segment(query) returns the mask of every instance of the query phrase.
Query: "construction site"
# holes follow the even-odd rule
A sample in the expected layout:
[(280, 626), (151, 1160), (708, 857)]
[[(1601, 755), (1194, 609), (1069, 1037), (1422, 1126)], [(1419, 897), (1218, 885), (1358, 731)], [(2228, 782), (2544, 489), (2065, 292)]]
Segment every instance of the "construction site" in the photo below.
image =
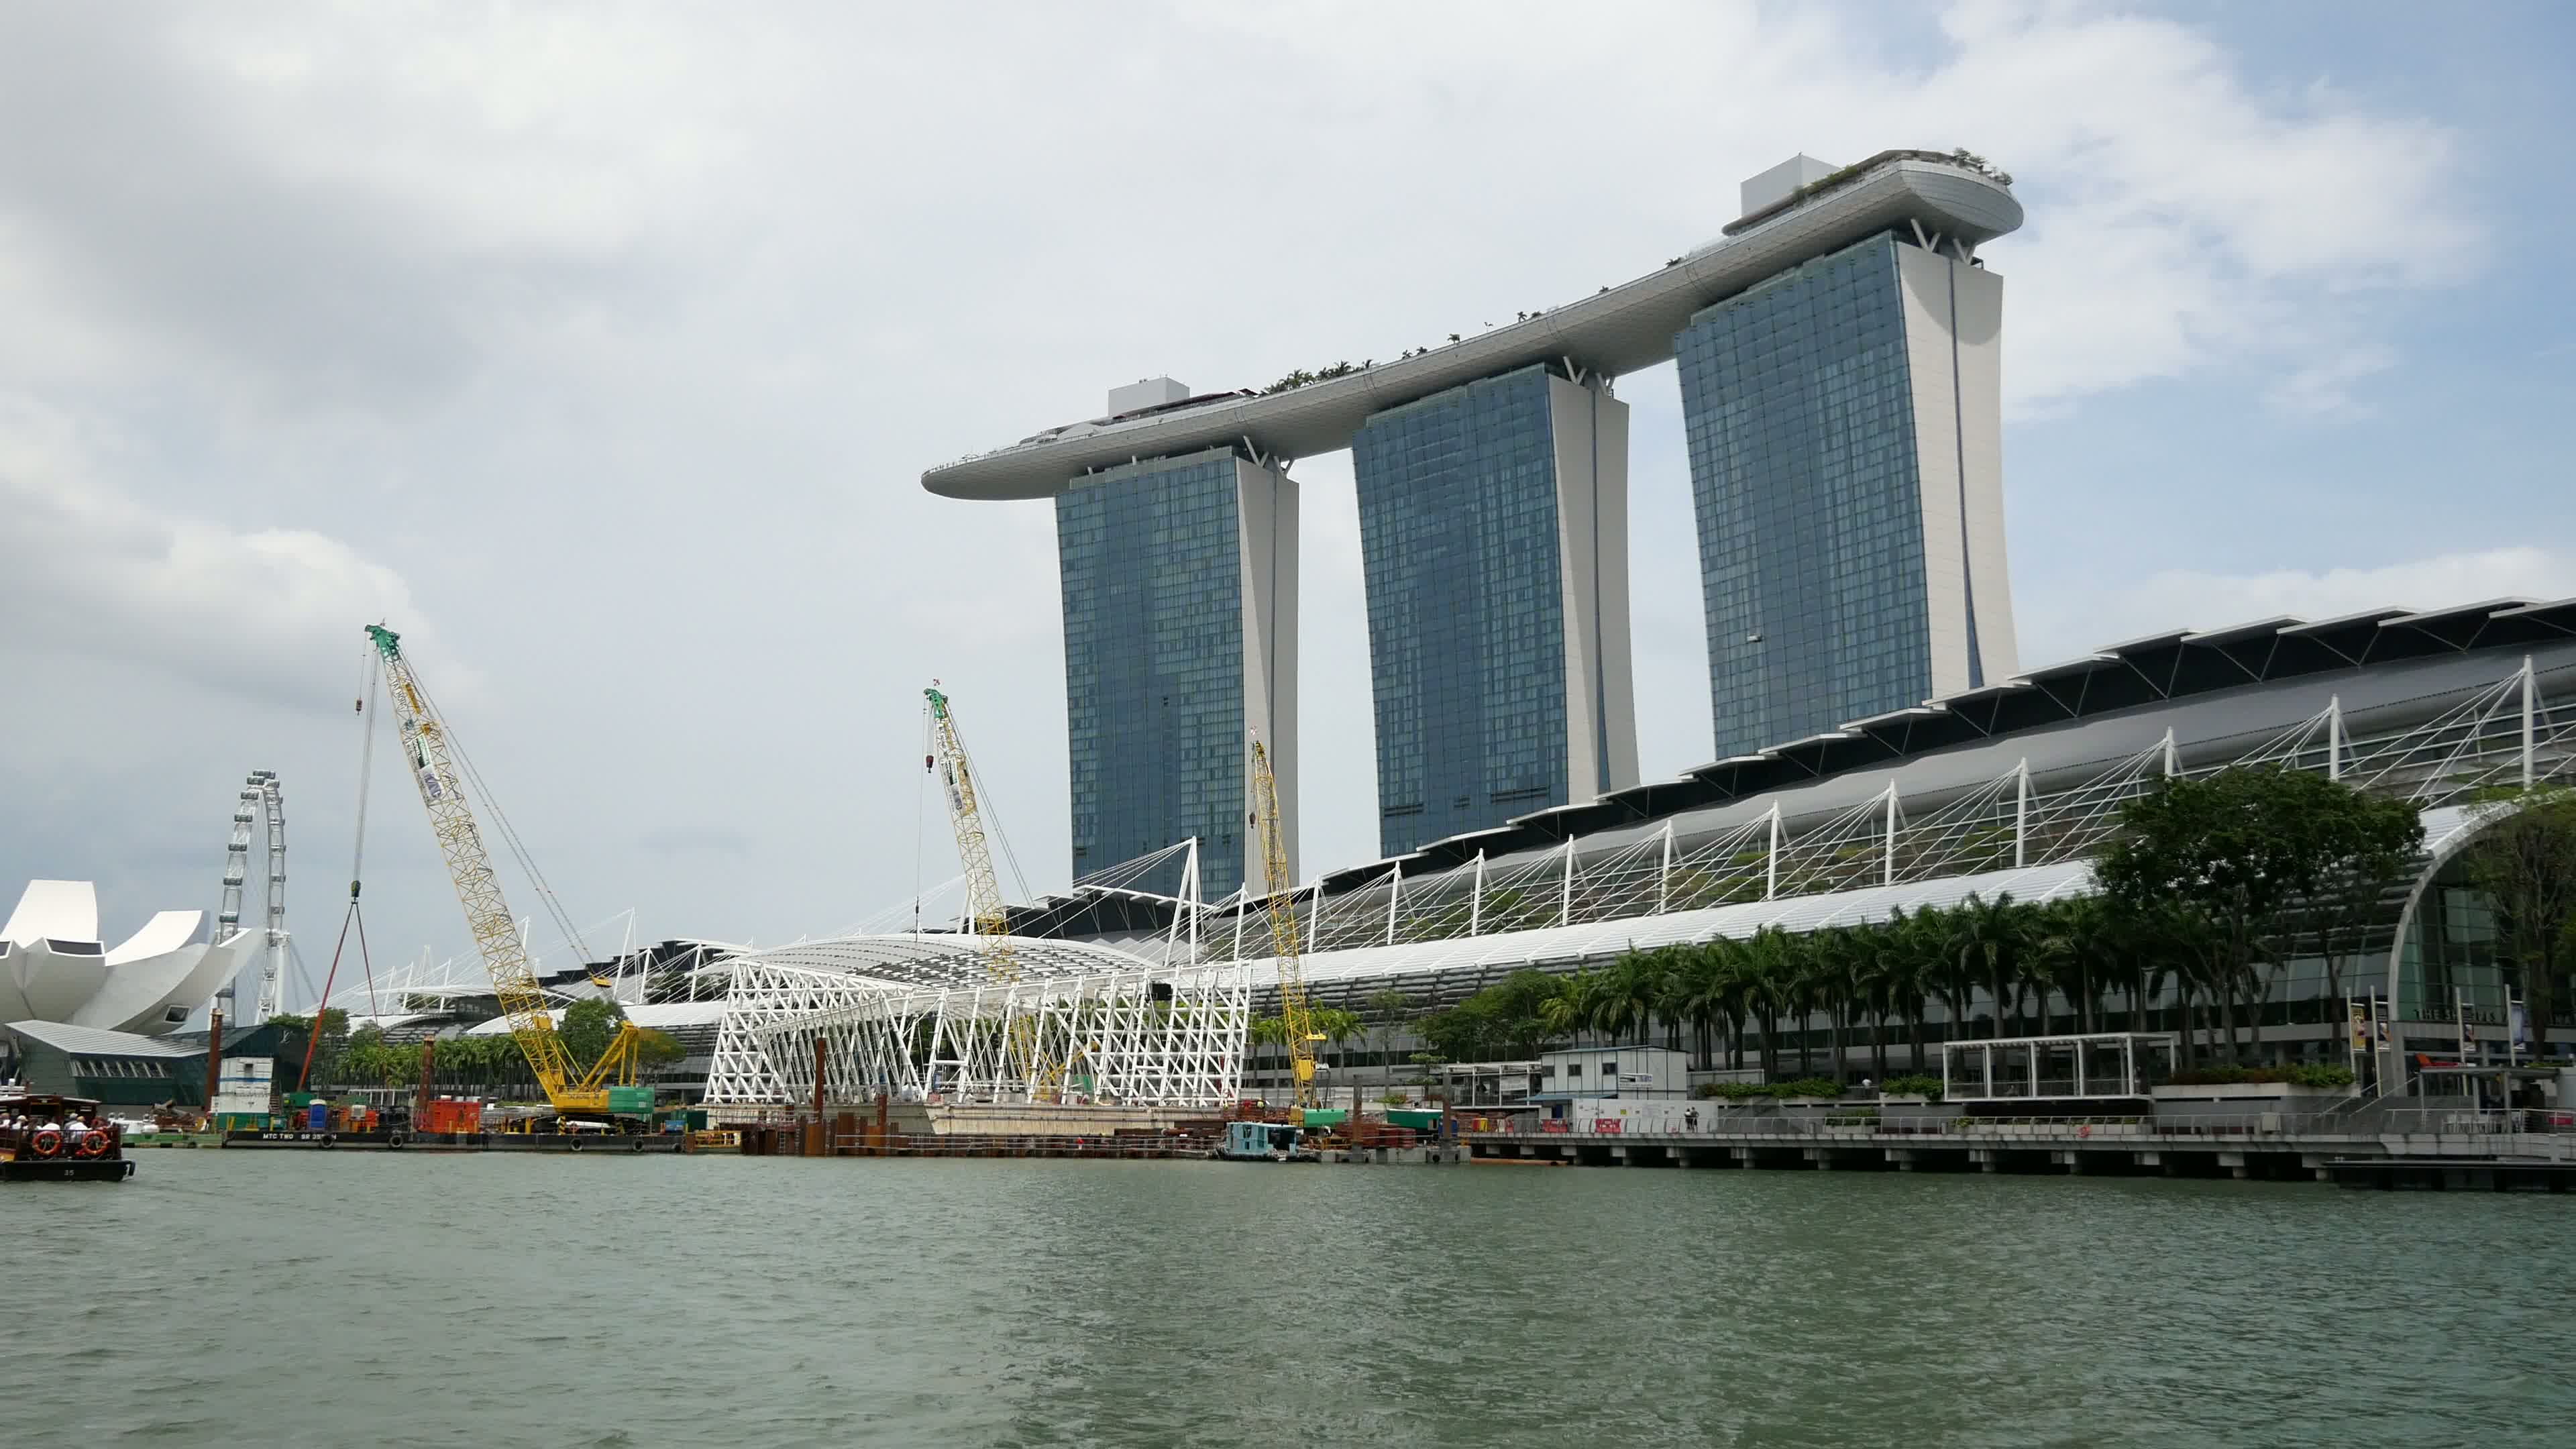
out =
[[(279, 781), (260, 771), (241, 792), (217, 938), (259, 973), (254, 1018), (160, 1037), (25, 1021), (10, 1026), (21, 1067), (102, 1100), (161, 1104), (168, 1141), (273, 1147), (717, 1151), (754, 1155), (1231, 1156), (1270, 1161), (1440, 1161), (2172, 1170), (2321, 1176), (2329, 1161), (2567, 1162), (2567, 1028), (2517, 1032), (2519, 1001), (2460, 892), (2463, 851), (2502, 817), (2488, 802), (2576, 774), (2576, 605), (2505, 602), (2440, 613), (2265, 624), (2134, 642), (2016, 682), (1382, 861), (1293, 880), (1276, 784), (1262, 740), (1244, 741), (1254, 880), (1206, 901), (1195, 839), (1013, 902), (994, 865), (1002, 844), (952, 698), (924, 690), (925, 780), (942, 798), (959, 869), (952, 921), (755, 947), (684, 938), (542, 967), (506, 897), (489, 840), (515, 861), (569, 942), (580, 938), (390, 629), (367, 630), (375, 678), (357, 704), (369, 750), (383, 714), (476, 943), (472, 961), (373, 968), (355, 881), (315, 1005), (320, 1019), (355, 965), (367, 1003), (350, 1030), (374, 1054), (326, 1094), (328, 1049), (279, 1007), (288, 949)], [(2087, 900), (2123, 810), (2171, 783), (2253, 769), (2319, 777), (2413, 812), (2422, 838), (2389, 884), (2345, 914), (2330, 955), (2291, 959), (2254, 1027), (2274, 1071), (2342, 1072), (2340, 1088), (2235, 1087), (2226, 1112), (2191, 1106), (2174, 1046), (2213, 1038), (2172, 978), (2108, 1001), (2043, 981), (2034, 1000), (1978, 982), (1912, 1007), (1917, 1047), (2018, 1052), (1990, 1093), (1956, 1085), (1930, 1115), (1865, 1079), (1896, 1068), (1848, 1069), (1838, 1014), (1824, 998), (1761, 998), (1753, 1014), (1665, 994), (1625, 1014), (1533, 1018), (1533, 1041), (1444, 1054), (1435, 1018), (1503, 993), (1746, 943), (1840, 938), (1992, 902), (2044, 910)], [(2080, 1067), (2085, 1042), (2116, 1039), (2164, 1064), (2107, 1088)], [(263, 820), (271, 855), (265, 927), (243, 930), (241, 896)], [(1832, 1092), (1807, 1086), (1830, 1047)]]

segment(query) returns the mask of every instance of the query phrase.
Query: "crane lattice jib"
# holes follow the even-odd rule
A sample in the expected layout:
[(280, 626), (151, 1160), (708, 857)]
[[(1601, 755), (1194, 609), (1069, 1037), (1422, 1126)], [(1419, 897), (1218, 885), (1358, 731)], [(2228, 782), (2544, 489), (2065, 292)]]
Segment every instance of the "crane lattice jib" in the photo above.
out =
[(1299, 956), (1299, 930), (1294, 911), (1294, 883), (1290, 877), (1284, 831), (1277, 804), (1275, 779), (1264, 747), (1257, 738), (1251, 744), (1254, 805), (1251, 822), (1262, 838), (1267, 910), (1278, 977), (1283, 1035), (1289, 1052), (1295, 1105), (1300, 1110), (1321, 1105), (1315, 1082), (1316, 1068), (1315, 1043), (1322, 1038), (1314, 1029), (1311, 1009), (1305, 993)]
[(924, 690), (931, 714), (932, 736), (965, 883), (967, 914), (975, 934), (983, 940), (987, 968), (996, 976), (1009, 982), (1018, 980), (1017, 962), (1008, 943), (1009, 917), (983, 824), (970, 763), (944, 693), (934, 686)]
[(434, 832), (513, 1037), (550, 1102), (560, 1110), (604, 1110), (607, 1093), (587, 1080), (576, 1083), (573, 1063), (552, 1026), (539, 983), (460, 784), (447, 732), (428, 702), (394, 632), (371, 624), (367, 630), (383, 657), (407, 765), (430, 816)]

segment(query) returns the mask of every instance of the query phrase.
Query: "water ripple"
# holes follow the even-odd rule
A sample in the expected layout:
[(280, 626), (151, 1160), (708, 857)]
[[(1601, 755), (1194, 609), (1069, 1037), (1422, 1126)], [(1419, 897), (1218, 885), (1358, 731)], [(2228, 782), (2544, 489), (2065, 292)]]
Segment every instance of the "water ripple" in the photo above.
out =
[(155, 1154), (120, 1188), (28, 1187), (0, 1191), (0, 1236), (12, 1243), (0, 1370), (12, 1447), (162, 1440), (208, 1445), (551, 1446), (884, 1444), (1189, 1446), (1253, 1441), (1410, 1445), (2073, 1446), (2350, 1446), (2525, 1442), (2576, 1415), (2575, 1323), (2560, 1305), (2576, 1270), (2566, 1198), (2374, 1195), (2267, 1184), (1732, 1172), (1273, 1169), (1208, 1164)]

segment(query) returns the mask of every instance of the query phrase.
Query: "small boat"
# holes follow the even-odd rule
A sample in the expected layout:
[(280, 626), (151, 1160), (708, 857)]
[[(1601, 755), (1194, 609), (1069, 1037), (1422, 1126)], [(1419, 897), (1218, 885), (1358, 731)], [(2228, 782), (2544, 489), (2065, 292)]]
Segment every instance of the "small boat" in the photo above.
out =
[(1292, 1162), (1316, 1162), (1321, 1160), (1318, 1152), (1304, 1145), (1304, 1131), (1300, 1126), (1254, 1121), (1227, 1122), (1225, 1135), (1209, 1153), (1211, 1158), (1229, 1161)]
[(0, 1097), (0, 1181), (121, 1181), (133, 1175), (135, 1163), (123, 1155), (123, 1128), (100, 1111), (100, 1102), (51, 1094), (14, 1092)]

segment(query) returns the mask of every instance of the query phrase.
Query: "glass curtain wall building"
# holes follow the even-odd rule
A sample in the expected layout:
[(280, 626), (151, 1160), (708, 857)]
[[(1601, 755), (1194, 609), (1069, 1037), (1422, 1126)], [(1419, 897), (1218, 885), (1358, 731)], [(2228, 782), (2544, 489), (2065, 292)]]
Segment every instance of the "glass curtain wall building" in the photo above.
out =
[(1430, 841), (1634, 784), (1637, 776), (1626, 569), (1626, 408), (1598, 377), (1573, 380), (1535, 364), (1371, 416), (1353, 438), (1367, 600), (1383, 854), (1400, 855)]
[(1717, 756), (1740, 755), (2011, 677), (2018, 669), (2002, 534), (1999, 379), (2001, 278), (1962, 258), (1883, 233), (1802, 264), (1698, 312), (1675, 340), (1699, 532)]
[[(1085, 475), (1056, 497), (1067, 681), (1073, 871), (1077, 878), (1193, 837), (1200, 839), (1201, 898), (1220, 899), (1246, 878), (1250, 731), (1258, 730), (1271, 755), (1295, 869), (1296, 494), (1283, 469), (1218, 448), (1184, 457), (1148, 460)], [(1131, 885), (1169, 895), (1181, 885), (1178, 860)]]

